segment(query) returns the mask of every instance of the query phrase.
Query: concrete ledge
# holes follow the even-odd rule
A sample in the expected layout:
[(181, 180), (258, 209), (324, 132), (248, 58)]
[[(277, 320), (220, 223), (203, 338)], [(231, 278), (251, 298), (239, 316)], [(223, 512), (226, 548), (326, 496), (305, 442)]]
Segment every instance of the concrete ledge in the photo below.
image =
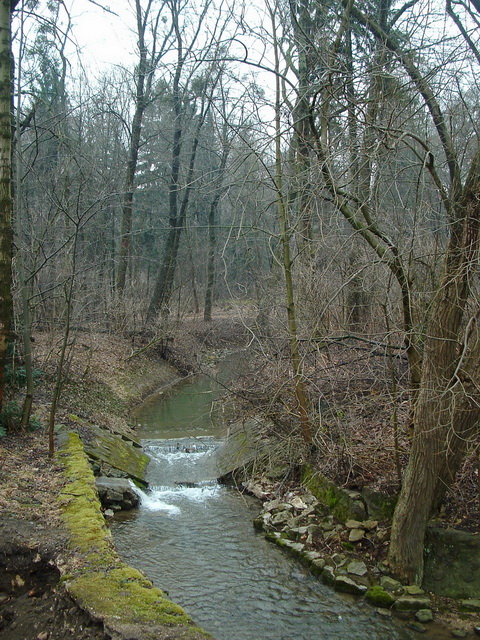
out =
[(62, 579), (65, 588), (81, 607), (95, 619), (103, 622), (106, 631), (114, 640), (120, 640), (133, 637), (137, 640), (172, 640), (177, 639), (202, 640), (213, 637), (194, 624), (181, 607), (169, 600), (161, 590), (157, 588), (137, 570), (126, 565), (119, 557), (114, 547), (111, 534), (105, 522), (95, 488), (95, 480), (78, 434), (71, 432), (57, 454), (64, 467), (66, 483), (59, 497), (72, 553), (67, 562)]

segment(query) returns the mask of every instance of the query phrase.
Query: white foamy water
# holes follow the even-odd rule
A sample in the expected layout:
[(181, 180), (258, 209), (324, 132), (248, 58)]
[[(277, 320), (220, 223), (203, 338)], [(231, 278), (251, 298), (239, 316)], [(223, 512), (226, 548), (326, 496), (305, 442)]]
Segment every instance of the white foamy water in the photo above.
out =
[(209, 482), (201, 484), (197, 486), (183, 486), (180, 482), (178, 487), (150, 487), (148, 491), (144, 491), (135, 486), (132, 481), (132, 486), (136, 493), (139, 497), (141, 506), (150, 511), (164, 511), (173, 516), (181, 513), (181, 506), (182, 502), (203, 502), (219, 496), (221, 488), (216, 482)]

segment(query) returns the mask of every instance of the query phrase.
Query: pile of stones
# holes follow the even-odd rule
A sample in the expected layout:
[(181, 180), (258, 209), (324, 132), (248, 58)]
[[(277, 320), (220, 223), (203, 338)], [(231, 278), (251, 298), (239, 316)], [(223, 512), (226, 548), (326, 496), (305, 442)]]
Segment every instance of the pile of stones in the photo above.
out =
[[(392, 611), (413, 613), (419, 632), (421, 626), (433, 619), (430, 597), (416, 585), (404, 585), (388, 576), (386, 565), (364, 562), (362, 553), (357, 553), (365, 544), (382, 545), (388, 540), (388, 530), (374, 520), (348, 520), (344, 523), (338, 522), (328, 512), (328, 508), (323, 505), (312, 495), (306, 492), (286, 494), (282, 499), (265, 500), (261, 514), (254, 521), (255, 527), (265, 533), (266, 537), (294, 555), (325, 583), (338, 591), (364, 597), (381, 615), (390, 616)], [(343, 547), (347, 552), (337, 551)]]

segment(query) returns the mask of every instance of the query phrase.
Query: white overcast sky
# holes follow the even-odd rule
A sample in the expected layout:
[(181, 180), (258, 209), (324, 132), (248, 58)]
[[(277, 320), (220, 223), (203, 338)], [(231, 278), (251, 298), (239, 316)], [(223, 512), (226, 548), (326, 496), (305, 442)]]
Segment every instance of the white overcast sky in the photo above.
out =
[[(110, 7), (117, 15), (107, 12), (87, 0), (69, 0), (68, 4), (73, 24), (73, 35), (78, 45), (83, 63), (88, 68), (95, 72), (116, 64), (127, 66), (134, 63), (136, 58), (135, 51), (135, 19), (130, 6), (129, 0), (116, 0), (116, 2), (105, 2), (103, 6)], [(102, 5), (102, 0), (98, 2)]]

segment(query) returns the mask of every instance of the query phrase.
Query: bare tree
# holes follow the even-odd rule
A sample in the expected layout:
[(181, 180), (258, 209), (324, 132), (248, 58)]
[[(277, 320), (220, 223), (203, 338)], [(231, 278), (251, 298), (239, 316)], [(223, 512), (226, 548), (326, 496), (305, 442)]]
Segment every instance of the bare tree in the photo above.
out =
[[(137, 169), (142, 130), (142, 124), (145, 111), (152, 98), (152, 90), (154, 75), (159, 63), (165, 52), (166, 46), (174, 27), (173, 23), (161, 37), (160, 30), (164, 23), (162, 13), (164, 5), (154, 13), (154, 0), (148, 0), (144, 9), (140, 0), (135, 0), (135, 5), (139, 54), (138, 64), (135, 71), (135, 94), (133, 118), (129, 130), (129, 144), (128, 157), (125, 175), (124, 196), (122, 207), (122, 216), (119, 257), (116, 281), (116, 287), (119, 292), (124, 292), (128, 262), (130, 254), (132, 223), (133, 199), (135, 188), (135, 177)], [(150, 34), (151, 45), (149, 49), (147, 39)], [(150, 27), (151, 34), (146, 33)]]
[(3, 0), (0, 4), (0, 150), (0, 410), (3, 405), (4, 377), (7, 349), (13, 312), (11, 285), (12, 279), (12, 200), (11, 185), (12, 163), (11, 151), (12, 145), (11, 99), (12, 91), (11, 17), (13, 11), (19, 2), (14, 0)]

